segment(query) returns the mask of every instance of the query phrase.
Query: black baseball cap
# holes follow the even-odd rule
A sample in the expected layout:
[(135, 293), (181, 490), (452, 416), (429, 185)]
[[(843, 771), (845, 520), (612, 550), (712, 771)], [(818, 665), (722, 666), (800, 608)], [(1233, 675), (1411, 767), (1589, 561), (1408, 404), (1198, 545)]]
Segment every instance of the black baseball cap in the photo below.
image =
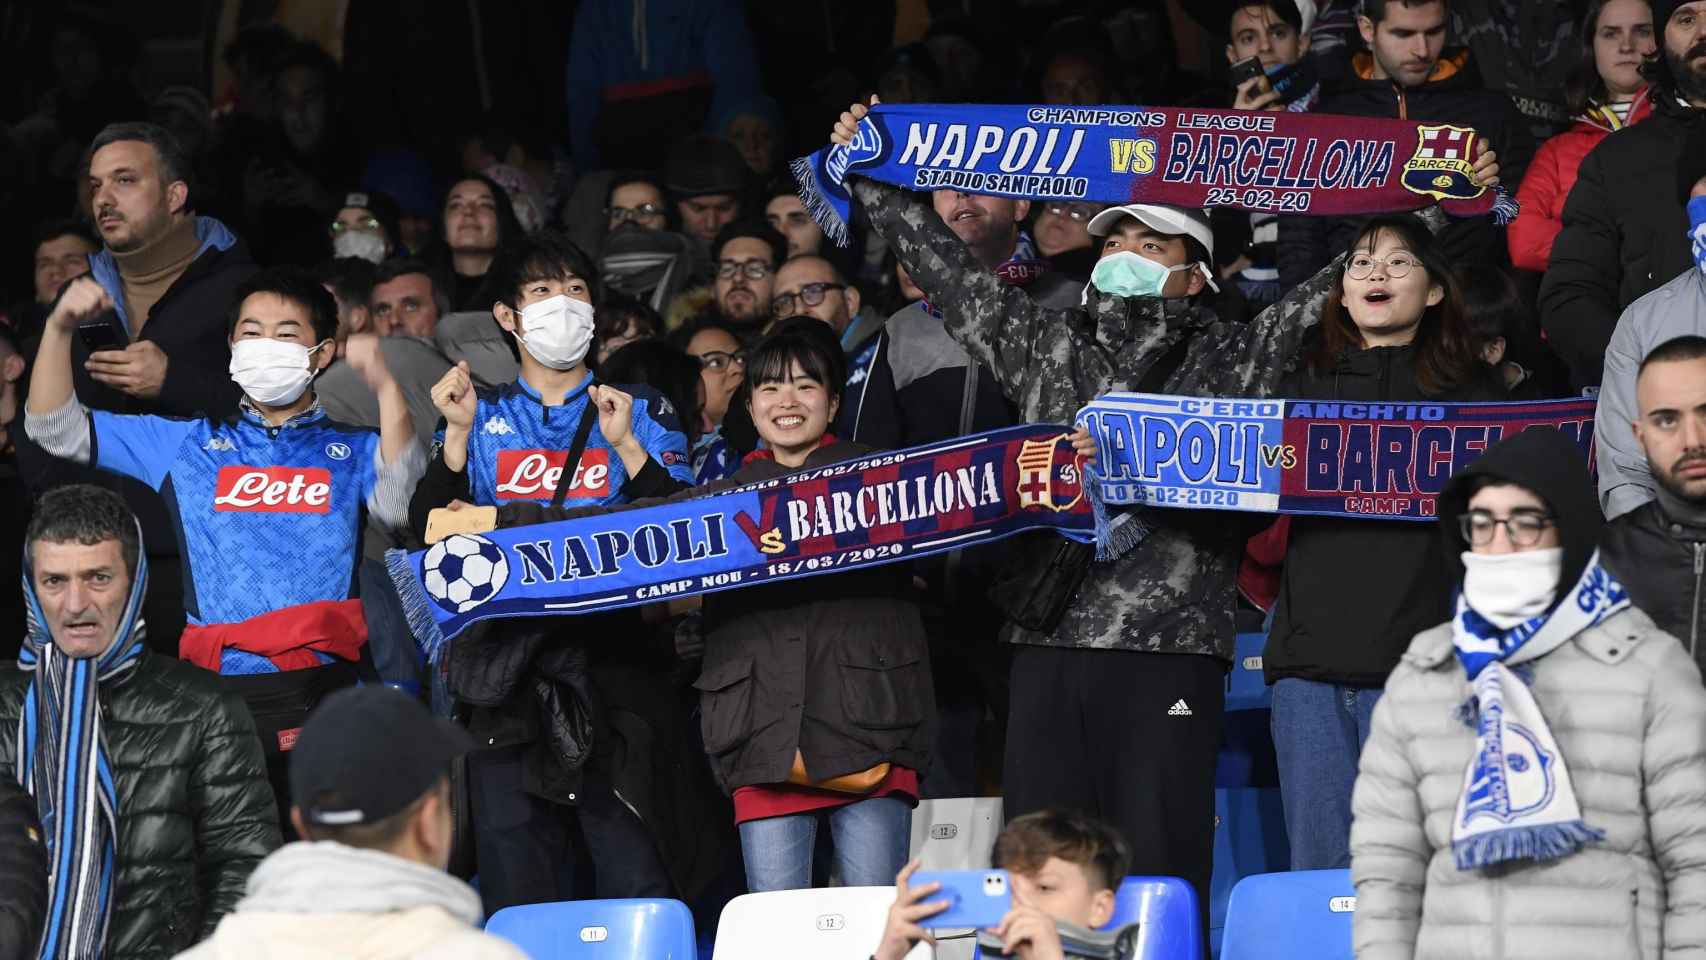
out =
[(292, 750), (289, 768), (292, 801), (306, 824), (335, 827), (374, 823), (400, 812), (449, 774), (451, 761), (473, 748), (473, 741), (462, 728), (431, 715), (420, 703), (394, 688), (377, 684), (337, 690), (312, 711)]

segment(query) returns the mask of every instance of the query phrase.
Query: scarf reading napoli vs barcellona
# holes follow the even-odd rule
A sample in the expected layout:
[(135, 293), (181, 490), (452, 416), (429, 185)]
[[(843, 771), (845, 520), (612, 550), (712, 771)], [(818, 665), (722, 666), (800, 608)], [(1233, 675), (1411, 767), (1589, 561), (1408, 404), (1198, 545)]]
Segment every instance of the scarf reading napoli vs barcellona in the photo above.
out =
[(117, 794), (99, 706), (98, 687), (135, 668), (144, 651), (143, 599), (146, 594), (147, 556), (139, 548), (131, 590), (110, 646), (96, 657), (70, 658), (56, 648), (35, 592), (29, 548), (25, 546), (23, 587), (27, 611), (27, 634), (19, 654), (19, 668), (32, 673), (16, 732), (17, 778), (35, 799), (49, 856), (49, 904), (38, 954), (41, 958), (84, 958), (104, 955), (112, 907), (115, 863)]
[(1066, 200), (1121, 204), (1135, 202), (1329, 216), (1415, 210), (1438, 201), (1455, 217), (1492, 213), (1502, 223), (1515, 216), (1515, 207), (1505, 194), (1478, 186), (1471, 177), (1477, 134), (1471, 128), (1391, 119), (1288, 112), (1104, 106), (1100, 107), (997, 105), (881, 104), (862, 119), (851, 145), (834, 145), (792, 162), (791, 168), (808, 210), (831, 238), (845, 246), (852, 203), (846, 178), (855, 174), (916, 191), (947, 189), (1041, 201)]
[(1156, 508), (1217, 509), (1421, 521), (1433, 519), (1434, 498), (1450, 476), (1503, 436), (1528, 428), (1561, 429), (1591, 448), (1592, 400), (1505, 404), (1357, 404), (1108, 394), (1078, 414), (1099, 444), (1093, 468), (1074, 452), (1067, 426), (1022, 425), (895, 452), (872, 455), (704, 496), (569, 520), (448, 537), (422, 552), (388, 551), (388, 566), (415, 634), (431, 657), (467, 625), (487, 618), (585, 613), (907, 560), (1039, 530), (1097, 546), (1100, 559), (1114, 559), (1135, 548), (1153, 527)]
[(1597, 550), (1570, 592), (1550, 611), (1504, 631), (1477, 613), (1459, 596), (1451, 626), (1455, 652), (1472, 685), (1477, 745), (1467, 769), (1452, 825), (1452, 847), (1457, 868), (1465, 871), (1517, 859), (1543, 861), (1568, 855), (1605, 835), (1584, 822), (1562, 754), (1530, 688), (1512, 667), (1540, 658), (1631, 603), (1622, 585), (1600, 565)]

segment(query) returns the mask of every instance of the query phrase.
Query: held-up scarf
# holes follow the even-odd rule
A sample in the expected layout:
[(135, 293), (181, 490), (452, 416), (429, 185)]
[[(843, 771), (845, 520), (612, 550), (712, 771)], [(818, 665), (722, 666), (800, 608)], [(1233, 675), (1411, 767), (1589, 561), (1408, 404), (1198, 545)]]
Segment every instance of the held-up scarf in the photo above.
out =
[(1135, 547), (1147, 529), (1141, 522), (1117, 527), (1114, 522), (1138, 508), (1163, 507), (1424, 521), (1435, 518), (1435, 498), (1452, 475), (1502, 438), (1533, 427), (1559, 429), (1572, 436), (1592, 465), (1593, 399), (1513, 403), (1385, 403), (1181, 397), (1110, 392), (1082, 408), (1075, 419), (1097, 440), (1097, 458), (1087, 475), (1102, 559), (1117, 557)]
[(1383, 404), (1194, 398), (1110, 393), (1079, 412), (1098, 442), (1097, 465), (1089, 470), (1060, 425), (1024, 425), (807, 470), (722, 493), (606, 515), (448, 538), (420, 552), (388, 551), (387, 562), (413, 631), (430, 657), (469, 623), (488, 618), (583, 613), (900, 561), (1038, 529), (1098, 545), (1098, 559), (1115, 559), (1139, 545), (1152, 529), (1150, 507), (1191, 508), (1423, 521), (1434, 518), (1434, 499), (1451, 475), (1505, 435), (1534, 427), (1561, 429), (1591, 450), (1593, 400), (1508, 404)]
[(1278, 213), (1336, 216), (1414, 210), (1439, 201), (1454, 217), (1492, 213), (1504, 223), (1516, 214), (1515, 203), (1475, 184), (1471, 176), (1477, 133), (1470, 128), (1387, 119), (1290, 112), (1106, 106), (1101, 107), (887, 104), (877, 106), (862, 120), (852, 144), (832, 146), (790, 164), (804, 203), (826, 234), (846, 246), (851, 203), (847, 177), (857, 175), (917, 191), (943, 189), (1027, 199), (1166, 204), (1189, 207), (1223, 206)]
[(1584, 823), (1564, 758), (1527, 683), (1510, 668), (1540, 658), (1630, 604), (1623, 586), (1600, 565), (1597, 550), (1569, 594), (1550, 612), (1502, 631), (1458, 599), (1452, 625), (1455, 652), (1472, 685), (1477, 745), (1467, 769), (1452, 825), (1453, 854), (1458, 870), (1471, 870), (1518, 858), (1541, 861), (1568, 856), (1586, 844), (1603, 839), (1605, 833)]
[(25, 696), (17, 733), (18, 779), (36, 800), (49, 854), (49, 910), (39, 950), (40, 958), (83, 958), (103, 955), (112, 907), (115, 862), (117, 798), (98, 699), (98, 688), (134, 668), (144, 652), (144, 625), (141, 612), (147, 577), (146, 555), (139, 550), (131, 591), (111, 645), (99, 657), (69, 658), (56, 649), (35, 592), (27, 546), (23, 583), (29, 630), (19, 656), (20, 668), (34, 673)]

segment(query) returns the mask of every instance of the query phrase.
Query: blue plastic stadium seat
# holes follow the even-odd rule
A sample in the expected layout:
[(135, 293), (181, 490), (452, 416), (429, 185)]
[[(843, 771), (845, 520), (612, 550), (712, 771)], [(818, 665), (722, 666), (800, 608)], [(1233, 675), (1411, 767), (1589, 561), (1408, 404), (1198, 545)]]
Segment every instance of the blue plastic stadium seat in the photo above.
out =
[(1262, 661), (1266, 638), (1265, 633), (1244, 633), (1236, 635), (1234, 661), (1228, 680), (1226, 707), (1228, 712), (1246, 710), (1265, 710), (1271, 708), (1271, 689), (1265, 684)]
[(554, 960), (558, 958), (604, 958), (608, 960), (697, 960), (697, 948), (691, 911), (683, 902), (667, 899), (613, 899), (530, 904), (501, 909), (487, 921), (486, 931), (515, 943), (534, 960)]
[(1213, 870), (1210, 889), (1210, 948), (1219, 946), (1232, 890), (1239, 881), (1248, 876), (1286, 870), (1289, 864), (1289, 849), (1280, 794), (1278, 788), (1240, 788), (1215, 790), (1216, 826), (1213, 849)]
[[(1196, 893), (1186, 880), (1170, 877), (1126, 877), (1118, 888), (1112, 919), (1101, 929), (1111, 929), (1135, 923), (1140, 924), (1137, 950), (1131, 960), (1200, 960), (1203, 954)], [(984, 956), (980, 950), (974, 953), (974, 960), (981, 960)]]
[(1108, 926), (1115, 927), (1133, 923), (1141, 924), (1135, 960), (1200, 960), (1203, 954), (1197, 894), (1187, 881), (1173, 877), (1127, 877), (1118, 888), (1113, 916)]
[(1220, 960), (1285, 960), (1307, 957), (1313, 960), (1353, 960), (1351, 926), (1355, 908), (1355, 892), (1347, 869), (1263, 874), (1246, 877), (1237, 884), (1231, 895)]

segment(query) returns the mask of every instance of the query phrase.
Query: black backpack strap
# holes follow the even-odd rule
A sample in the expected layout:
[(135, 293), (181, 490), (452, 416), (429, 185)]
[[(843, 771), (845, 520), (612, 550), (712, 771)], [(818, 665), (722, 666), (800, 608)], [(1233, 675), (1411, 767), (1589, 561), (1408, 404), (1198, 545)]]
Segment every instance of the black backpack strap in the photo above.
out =
[(561, 507), (567, 490), (572, 484), (592, 429), (597, 419), (596, 404), (590, 396), (590, 389), (593, 384), (588, 384), (588, 396), (561, 474), (552, 497), (551, 506), (555, 508)]

